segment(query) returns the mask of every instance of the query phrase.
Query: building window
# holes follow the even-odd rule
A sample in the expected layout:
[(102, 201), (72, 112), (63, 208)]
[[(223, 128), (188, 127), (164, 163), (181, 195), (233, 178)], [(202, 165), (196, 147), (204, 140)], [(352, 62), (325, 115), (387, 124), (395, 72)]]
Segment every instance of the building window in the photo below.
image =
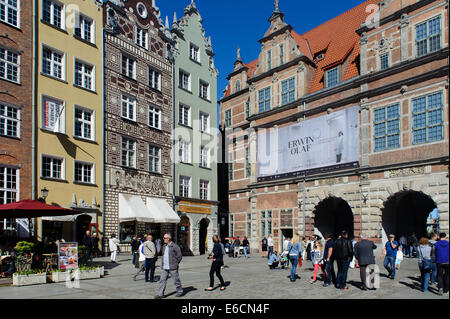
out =
[(148, 125), (153, 128), (157, 129), (161, 129), (161, 110), (159, 107), (155, 107), (150, 105), (149, 108), (149, 120)]
[(0, 21), (7, 23), (19, 28), (20, 26), (20, 0), (0, 0)]
[(385, 70), (385, 69), (389, 68), (389, 54), (387, 53), (380, 55), (380, 66), (381, 70)]
[(188, 141), (180, 140), (179, 141), (179, 161), (182, 163), (191, 163), (191, 146), (189, 142)]
[(282, 105), (284, 105), (295, 101), (295, 77), (292, 77), (292, 78), (282, 81), (281, 85), (282, 89), (281, 98), (282, 96)]
[(326, 72), (326, 87), (331, 87), (336, 86), (339, 82), (339, 73), (338, 68), (335, 68)]
[(259, 111), (260, 113), (266, 111), (270, 110), (271, 106), (270, 87), (268, 87), (266, 88), (258, 91), (258, 99)]
[(43, 0), (43, 20), (48, 23), (58, 28), (63, 29), (64, 29), (63, 8), (63, 4), (58, 3), (54, 1), (48, 0)]
[(426, 22), (420, 24), (416, 26), (416, 40), (417, 56), (419, 57), (438, 50), (441, 48), (441, 21), (440, 17), (436, 17)]
[(179, 178), (179, 193), (181, 197), (190, 197), (190, 185), (191, 177), (181, 176)]
[(136, 44), (141, 47), (147, 49), (148, 49), (148, 32), (138, 27), (136, 27)]
[(79, 86), (92, 91), (95, 89), (94, 86), (95, 78), (94, 71), (94, 67), (76, 60), (75, 63), (75, 85)]
[(246, 149), (245, 147), (245, 154), (246, 170), (246, 177), (250, 177), (251, 175), (251, 171), (250, 154), (250, 150), (248, 146)]
[(200, 79), (199, 86), (199, 96), (204, 99), (209, 100), (209, 84), (201, 80)]
[(400, 124), (399, 103), (394, 105), (378, 109), (374, 111), (374, 137), (375, 151), (381, 151), (391, 149), (400, 148)]
[(234, 173), (233, 168), (234, 170), (233, 164), (234, 158), (232, 149), (228, 154), (228, 177), (229, 181), (233, 180), (234, 176)]
[(94, 24), (93, 20), (79, 13), (78, 14), (78, 15), (75, 28), (75, 35), (80, 38), (91, 43), (94, 43), (94, 36), (95, 32), (94, 28)]
[(413, 144), (418, 144), (436, 141), (443, 139), (443, 110), (442, 93), (438, 92), (430, 95), (417, 98), (413, 100)]
[(55, 51), (55, 50), (45, 47), (43, 49), (42, 73), (60, 79), (65, 80), (64, 59), (64, 53)]
[(200, 112), (199, 116), (200, 122), (200, 131), (204, 133), (206, 132), (207, 134), (209, 131), (209, 115), (205, 113), (201, 112)]
[(126, 95), (122, 95), (122, 117), (134, 121), (136, 121), (136, 99)]
[(272, 51), (270, 50), (268, 51), (267, 52), (267, 64), (268, 70), (271, 70), (272, 68)]
[(191, 79), (190, 74), (183, 71), (180, 71), (179, 74), (179, 84), (180, 88), (190, 91), (191, 91)]
[(251, 237), (251, 229), (252, 231), (251, 222), (251, 214), (247, 214), (247, 237)]
[(261, 230), (260, 228), (261, 233), (261, 237), (265, 237), (271, 234), (272, 234), (272, 211), (262, 211), (260, 212)]
[(190, 116), (191, 111), (189, 106), (187, 106), (180, 104), (179, 107), (179, 123), (186, 126), (192, 126), (190, 125), (191, 121), (191, 114)]
[(282, 43), (279, 47), (280, 61), (280, 65), (284, 64), (284, 46)]
[(203, 146), (201, 146), (200, 149), (200, 166), (205, 168), (209, 168), (209, 150), (207, 147)]
[(75, 131), (74, 135), (77, 137), (92, 140), (94, 139), (94, 112), (90, 110), (76, 106), (75, 107)]
[(10, 203), (15, 202), (18, 196), (18, 169), (0, 166), (0, 204), (6, 204)]
[(42, 173), (41, 173), (43, 178), (49, 178), (62, 180), (65, 178), (64, 175), (64, 161), (62, 158), (58, 158), (49, 156), (43, 156), (42, 159)]
[(161, 91), (161, 73), (149, 67), (149, 85), (150, 87), (159, 91)]
[(84, 163), (75, 161), (75, 175), (74, 173), (75, 178), (75, 182), (82, 183), (94, 184), (94, 165), (90, 163)]
[(200, 62), (200, 59), (199, 48), (191, 43), (190, 46), (190, 59), (191, 59), (197, 62)]
[(250, 116), (250, 104), (249, 106), (250, 102), (248, 101), (246, 101), (245, 104), (245, 117), (247, 120)]
[(161, 148), (151, 145), (149, 145), (149, 171), (155, 173), (161, 173)]
[(225, 111), (225, 126), (228, 127), (232, 125), (232, 113), (231, 109)]
[(19, 138), (20, 136), (20, 109), (4, 104), (0, 101), (0, 135)]
[(0, 79), (2, 79), (18, 83), (20, 82), (20, 57), (18, 54), (0, 47)]
[(200, 180), (200, 199), (203, 200), (209, 200), (209, 181), (204, 180)]
[(43, 110), (42, 115), (42, 128), (48, 130), (59, 133), (65, 133), (65, 109), (64, 102), (59, 100), (54, 99), (47, 97), (43, 97), (42, 106)]
[(122, 162), (122, 166), (133, 168), (136, 168), (136, 141), (128, 138), (122, 137), (122, 158), (121, 156)]
[(122, 55), (122, 74), (126, 76), (131, 78), (136, 79), (136, 60), (133, 59), (124, 55)]
[(234, 234), (234, 215), (232, 214), (229, 215), (230, 219), (229, 221), (230, 225), (230, 236), (232, 236), (233, 238)]
[(235, 92), (239, 92), (241, 89), (241, 84), (239, 80), (238, 79), (235, 83)]

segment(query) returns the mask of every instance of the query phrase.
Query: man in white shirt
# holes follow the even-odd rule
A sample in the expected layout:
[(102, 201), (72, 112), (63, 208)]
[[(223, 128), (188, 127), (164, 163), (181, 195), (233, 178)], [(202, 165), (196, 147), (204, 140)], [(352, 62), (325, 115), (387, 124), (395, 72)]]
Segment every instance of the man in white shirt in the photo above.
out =
[(134, 276), (133, 275), (133, 280), (136, 281), (136, 277), (138, 276), (140, 272), (144, 272), (146, 267), (145, 266), (146, 257), (144, 253), (144, 244), (146, 240), (147, 239), (143, 238), (138, 250), (139, 254), (139, 258), (138, 263), (139, 261), (139, 266), (138, 270)]
[(273, 247), (274, 249), (274, 242), (272, 236), (273, 235), (269, 235), (268, 240), (268, 259), (273, 252), (274, 252)]

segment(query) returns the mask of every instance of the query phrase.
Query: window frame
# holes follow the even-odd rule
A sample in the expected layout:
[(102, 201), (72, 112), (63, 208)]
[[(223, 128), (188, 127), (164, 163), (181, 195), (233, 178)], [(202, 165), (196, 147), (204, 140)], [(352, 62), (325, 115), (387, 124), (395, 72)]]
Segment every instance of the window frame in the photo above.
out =
[[(66, 161), (64, 157), (61, 157), (42, 153), (41, 156), (41, 161), (40, 178), (43, 179), (50, 179), (58, 181), (64, 181), (66, 180), (66, 176), (65, 171)], [(48, 158), (52, 160), (51, 163), (51, 169), (50, 171), (52, 176), (44, 176), (44, 158)], [(54, 174), (53, 169), (53, 161), (56, 160), (61, 161), (61, 166), (60, 177), (53, 177)]]
[[(199, 97), (201, 98), (209, 101), (210, 99), (210, 84), (207, 82), (201, 79), (199, 79)], [(206, 87), (206, 96), (204, 96), (205, 90)]]
[[(21, 14), (20, 16), (21, 10), (21, 5), (20, 0), (17, 0), (17, 6), (16, 8), (10, 5), (7, 0), (1, 0), (3, 5), (5, 6), (5, 20), (0, 20), (0, 22), (7, 24), (19, 29), (21, 28)], [(16, 13), (16, 14), (15, 18), (17, 23), (16, 25), (12, 23), (8, 22), (9, 18), (9, 12), (8, 8), (12, 8)]]
[[(73, 182), (76, 183), (87, 184), (91, 185), (95, 185), (96, 181), (95, 180), (95, 163), (86, 162), (77, 160), (74, 160), (74, 167)], [(90, 177), (91, 181), (89, 182), (87, 182), (83, 180), (78, 180), (76, 179), (77, 175), (77, 164), (82, 165), (82, 179), (84, 179), (84, 166), (90, 166)]]
[[(416, 23), (414, 26), (414, 35), (415, 57), (418, 58), (440, 50), (443, 46), (443, 28), (442, 23), (443, 19), (441, 14), (432, 17)], [(431, 35), (429, 33), (429, 23), (435, 19), (439, 19), (439, 33)], [(426, 31), (427, 35), (425, 39), (423, 39), (418, 40), (418, 32), (417, 27), (426, 24)], [(434, 36), (439, 35), (439, 43), (438, 41), (439, 46), (436, 50), (430, 51), (430, 42), (431, 38), (436, 37)], [(426, 52), (419, 55), (419, 41), (423, 41), (425, 40), (426, 44)]]
[[(95, 65), (89, 63), (77, 58), (74, 58), (74, 85), (80, 88), (81, 88), (94, 92), (96, 91), (96, 72)], [(76, 83), (77, 76), (78, 72), (76, 68), (77, 64), (77, 63), (82, 65), (81, 74), (81, 84)], [(91, 80), (91, 87), (87, 87), (86, 84), (86, 76), (90, 76)], [(91, 68), (91, 74), (86, 73), (86, 69), (87, 67)]]
[[(0, 107), (4, 107), (4, 111), (2, 114), (0, 110), (0, 119), (2, 119), (4, 124), (4, 129), (0, 132), (0, 136), (12, 138), (16, 138), (20, 139), (21, 137), (21, 108), (2, 101), (0, 101)], [(8, 126), (12, 126), (15, 127), (16, 133), (16, 135), (8, 135)], [(15, 118), (8, 116), (9, 112), (8, 108), (9, 109), (14, 109), (16, 113), (16, 118)], [(11, 122), (14, 124), (7, 124)]]
[(192, 164), (191, 146), (191, 142), (181, 139), (179, 139), (178, 148), (179, 155), (178, 158), (180, 163), (187, 164)]
[[(45, 44), (42, 44), (42, 51), (41, 61), (42, 65), (41, 72), (46, 76), (59, 80), (66, 81), (66, 52), (51, 47)], [(46, 63), (50, 63), (50, 74), (45, 72), (44, 65), (44, 52), (46, 51), (50, 51), (51, 55), (50, 62), (46, 58)], [(55, 65), (59, 66), (59, 62), (54, 61), (54, 55), (56, 54), (61, 55), (61, 61), (60, 65), (61, 69), (61, 77), (54, 75), (55, 69)]]
[[(330, 69), (325, 72), (326, 76), (326, 87), (329, 88), (337, 86), (340, 82), (340, 76), (339, 67), (337, 67)], [(329, 80), (330, 73), (336, 71), (336, 83), (332, 85), (330, 85)]]
[[(379, 70), (385, 70), (389, 68), (390, 66), (390, 54), (387, 52), (382, 54), (379, 57), (379, 66), (380, 64)], [(383, 57), (386, 57), (386, 66), (384, 67), (383, 61)]]
[[(148, 123), (147, 123), (149, 127), (160, 130), (162, 129), (162, 109), (158, 106), (154, 105), (150, 103), (148, 106)], [(156, 126), (155, 125), (151, 125), (150, 121), (151, 117), (151, 114), (153, 118), (153, 122), (155, 122), (155, 116), (158, 116), (158, 122)], [(157, 112), (155, 111), (153, 110), (157, 110)]]
[(210, 158), (209, 153), (210, 151), (208, 147), (203, 145), (201, 145), (200, 148), (200, 161), (199, 166), (202, 168), (210, 168)]
[[(402, 119), (401, 110), (401, 105), (399, 102), (379, 107), (373, 110), (373, 152), (376, 153), (393, 150), (401, 148), (402, 143), (401, 138), (401, 117)], [(389, 133), (389, 122), (393, 122), (398, 121), (398, 131)], [(398, 135), (398, 145), (393, 146), (389, 146), (389, 137), (395, 136)], [(389, 118), (389, 108), (393, 107), (397, 106), (397, 116), (394, 118)], [(384, 135), (377, 135), (376, 126), (384, 123)], [(382, 121), (377, 121), (376, 112), (381, 111), (379, 110), (384, 110), (384, 117)], [(383, 149), (378, 148), (377, 139), (381, 139), (382, 137), (384, 140)]]
[[(202, 111), (199, 111), (199, 131), (202, 133), (210, 133), (210, 116), (209, 114)], [(206, 123), (205, 121), (206, 119)]]
[[(201, 63), (200, 50), (200, 48), (196, 45), (191, 42), (190, 41), (189, 50), (189, 58), (193, 61), (198, 62), (196, 63)], [(194, 54), (193, 56), (193, 52), (194, 50)]]
[[(271, 86), (269, 86), (262, 89), (258, 90), (258, 109), (259, 113), (262, 113), (270, 110), (271, 108)], [(261, 98), (261, 93), (263, 93), (264, 98), (262, 101)], [(261, 105), (263, 105), (263, 109), (262, 110)], [(267, 107), (268, 104), (268, 109)]]
[[(125, 93), (121, 93), (121, 116), (122, 118), (130, 121), (137, 122), (137, 99), (133, 96), (129, 95)], [(128, 117), (128, 116), (130, 112), (129, 108), (130, 104), (129, 100), (133, 100), (134, 101), (133, 112), (133, 118)], [(128, 100), (127, 104), (127, 108), (126, 112), (127, 116), (124, 116), (124, 98), (125, 96)]]
[[(281, 82), (281, 106), (286, 105), (291, 103), (295, 101), (296, 99), (296, 78), (297, 77), (293, 76), (289, 78), (282, 81)], [(283, 91), (283, 84), (287, 82), (287, 92)], [(286, 103), (283, 102), (283, 99), (285, 95), (286, 97)], [(293, 88), (292, 86), (292, 89), (290, 85), (292, 80)], [(292, 100), (291, 97), (291, 93), (292, 95)]]
[[(153, 144), (148, 144), (148, 166), (149, 172), (159, 174), (161, 174), (162, 170), (162, 162), (161, 164), (162, 158), (162, 148)], [(157, 169), (155, 170), (153, 170), (151, 163), (155, 163), (151, 161), (151, 158), (156, 159), (157, 159)], [(158, 155), (153, 155), (155, 154), (151, 153), (151, 149), (157, 149), (158, 151)]]
[[(0, 77), (0, 80), (3, 80), (17, 84), (21, 84), (21, 54), (18, 52), (5, 47), (0, 46), (0, 49), (4, 50), (4, 57), (2, 60), (0, 57), (0, 63), (5, 65), (4, 66), (4, 77)], [(11, 68), (15, 69), (17, 75), (16, 76), (16, 80), (8, 78), (8, 66), (11, 66)], [(15, 56), (16, 60), (17, 58), (17, 63), (8, 60), (8, 54), (16, 55)]]
[[(179, 176), (179, 195), (180, 197), (189, 198), (191, 197), (191, 186), (192, 178), (188, 176), (180, 175)], [(182, 181), (187, 181), (187, 186), (186, 183), (182, 183)], [(187, 188), (187, 195), (186, 193), (186, 189), (184, 188)]]
[[(0, 180), (0, 183), (4, 183), (4, 187), (0, 187), (0, 193), (4, 193), (3, 200), (3, 202), (0, 202), (0, 205), (15, 202), (20, 200), (20, 169), (17, 167), (9, 165), (4, 164), (0, 164), (0, 170), (4, 170), (3, 175), (4, 175), (3, 180)], [(15, 188), (8, 188), (8, 176), (7, 171), (8, 169), (14, 171), (15, 179), (14, 184), (15, 182)], [(14, 194), (14, 199), (12, 198), (13, 196), (11, 196), (11, 201), (8, 201), (8, 193)], [(7, 220), (9, 219), (5, 219), (3, 220)]]
[[(42, 12), (41, 10), (42, 17), (42, 21), (51, 25), (54, 27), (64, 31), (66, 30), (65, 11), (66, 8), (64, 3), (59, 1), (53, 0), (43, 0), (42, 3)], [(50, 21), (45, 20), (44, 9), (45, 11), (44, 1), (46, 1), (50, 2)], [(55, 16), (54, 7), (57, 6), (61, 8), (60, 19), (60, 24), (61, 26), (56, 25), (55, 22)]]
[[(148, 68), (148, 83), (149, 87), (159, 91), (161, 92), (162, 90), (162, 73), (154, 68), (150, 66)], [(154, 80), (156, 79), (157, 81)]]
[[(66, 102), (63, 100), (46, 95), (41, 95), (41, 129), (49, 132), (60, 133), (65, 134), (66, 126)], [(57, 103), (62, 109), (61, 114), (59, 118), (60, 123), (59, 124), (60, 130), (56, 131), (55, 132), (55, 127), (51, 128), (45, 125), (46, 119), (45, 102), (47, 101)], [(50, 122), (50, 118), (48, 121)]]
[[(148, 50), (149, 48), (148, 43), (149, 45), (149, 32), (144, 29), (139, 27), (140, 26), (136, 26), (135, 31), (135, 44), (144, 49)], [(145, 38), (146, 39), (142, 39), (144, 34)], [(143, 46), (143, 41), (145, 42)], [(140, 39), (140, 41), (137, 40)]]
[[(74, 28), (74, 36), (83, 40), (90, 43), (95, 44), (96, 39), (95, 38), (95, 20), (87, 15), (77, 11), (76, 15), (76, 19)], [(90, 39), (86, 39), (85, 37), (86, 33), (85, 25), (84, 21), (89, 22), (90, 22), (90, 26), (89, 31)], [(77, 33), (77, 29), (80, 29), (80, 34), (78, 35)]]
[[(137, 64), (137, 60), (133, 58), (127, 54), (123, 53), (121, 53), (121, 73), (122, 75), (132, 79), (136, 80), (136, 76), (137, 72), (136, 73)], [(131, 76), (130, 74), (130, 61), (133, 61), (132, 66), (133, 68)], [(124, 71), (124, 59), (127, 59), (125, 73)]]
[[(74, 109), (74, 130), (73, 135), (75, 138), (87, 140), (91, 141), (95, 141), (95, 111), (91, 109), (75, 104)], [(85, 125), (89, 124), (90, 126), (91, 137), (89, 138), (84, 136), (80, 136), (76, 135), (76, 126), (77, 122), (81, 122), (81, 126), (80, 130), (84, 135), (84, 129)], [(76, 116), (77, 110), (81, 111), (82, 113), (82, 119), (78, 119)], [(90, 113), (91, 117), (90, 121), (85, 120), (85, 113)]]
[[(445, 122), (444, 118), (445, 114), (445, 91), (439, 90), (430, 93), (424, 94), (419, 95), (411, 99), (411, 145), (416, 146), (443, 141), (445, 138)], [(431, 96), (438, 95), (436, 94), (440, 94), (440, 107), (431, 109), (429, 107), (429, 100)], [(429, 124), (429, 113), (434, 112), (440, 110), (440, 118), (441, 120), (439, 124)], [(425, 107), (424, 111), (418, 112), (414, 112), (414, 102), (425, 97)], [(440, 139), (430, 140), (430, 128), (441, 126)], [(415, 127), (414, 117), (421, 114), (425, 114), (425, 126), (419, 127)], [(425, 141), (421, 142), (416, 142), (415, 132), (420, 130), (425, 130)]]
[[(191, 85), (191, 74), (181, 69), (179, 71), (179, 86), (180, 88), (190, 92), (192, 92)], [(185, 78), (187, 78), (187, 87), (185, 87)]]
[[(137, 168), (137, 140), (135, 139), (124, 136), (121, 136), (121, 166), (123, 167), (135, 169)], [(129, 142), (133, 142), (133, 149), (128, 148), (124, 149), (124, 140), (128, 140), (126, 141)], [(134, 152), (133, 161), (132, 166), (128, 165), (130, 164), (130, 152)], [(124, 150), (126, 153), (127, 151), (125, 160), (126, 164), (124, 166)], [(127, 148), (129, 145), (127, 142)]]
[(232, 109), (228, 109), (224, 111), (224, 121), (225, 127), (229, 127), (232, 126)]
[[(179, 122), (178, 120), (179, 125), (183, 125), (188, 127), (192, 127), (191, 123), (192, 121), (192, 117), (191, 113), (192, 109), (191, 107), (185, 104), (181, 103), (179, 103), (179, 113), (178, 111)], [(187, 123), (184, 122), (186, 113), (187, 113)]]
[[(201, 179), (199, 181), (199, 196), (201, 200), (209, 200), (210, 198), (210, 192), (209, 190), (210, 186), (210, 182), (209, 180)], [(206, 196), (204, 196), (205, 194), (206, 192)], [(205, 186), (206, 184), (206, 188)]]

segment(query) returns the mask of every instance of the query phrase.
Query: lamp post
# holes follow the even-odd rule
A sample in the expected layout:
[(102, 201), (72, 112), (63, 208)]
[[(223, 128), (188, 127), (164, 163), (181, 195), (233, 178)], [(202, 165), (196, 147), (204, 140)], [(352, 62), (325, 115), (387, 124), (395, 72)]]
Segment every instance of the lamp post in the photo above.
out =
[(45, 186), (42, 190), (41, 188), (41, 196), (44, 202), (45, 202), (45, 201), (48, 196), (49, 190), (45, 189), (47, 188)]

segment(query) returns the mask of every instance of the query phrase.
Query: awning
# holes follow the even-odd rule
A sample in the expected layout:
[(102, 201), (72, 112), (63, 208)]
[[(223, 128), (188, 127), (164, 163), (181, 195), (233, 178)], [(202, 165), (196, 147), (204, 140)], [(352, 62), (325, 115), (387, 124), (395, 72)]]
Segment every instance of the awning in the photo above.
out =
[(97, 215), (94, 213), (81, 213), (79, 214), (70, 216), (66, 216), (42, 217), (42, 220), (48, 221), (67, 222), (75, 222), (78, 217), (83, 215), (87, 215), (91, 217), (92, 218), (91, 222), (96, 223), (97, 221)]
[(152, 214), (147, 208), (142, 200), (140, 196), (123, 194), (119, 194), (119, 222), (125, 222), (136, 221), (146, 223), (154, 223), (155, 219)]
[(180, 218), (169, 205), (166, 200), (159, 198), (147, 197), (146, 200), (148, 209), (155, 218), (155, 223), (174, 223), (178, 224), (180, 222)]
[(34, 218), (46, 216), (55, 216), (76, 215), (80, 212), (53, 205), (49, 205), (36, 200), (22, 200), (22, 201), (1, 205), (0, 206), (0, 218), (13, 218), (17, 219), (24, 218)]

